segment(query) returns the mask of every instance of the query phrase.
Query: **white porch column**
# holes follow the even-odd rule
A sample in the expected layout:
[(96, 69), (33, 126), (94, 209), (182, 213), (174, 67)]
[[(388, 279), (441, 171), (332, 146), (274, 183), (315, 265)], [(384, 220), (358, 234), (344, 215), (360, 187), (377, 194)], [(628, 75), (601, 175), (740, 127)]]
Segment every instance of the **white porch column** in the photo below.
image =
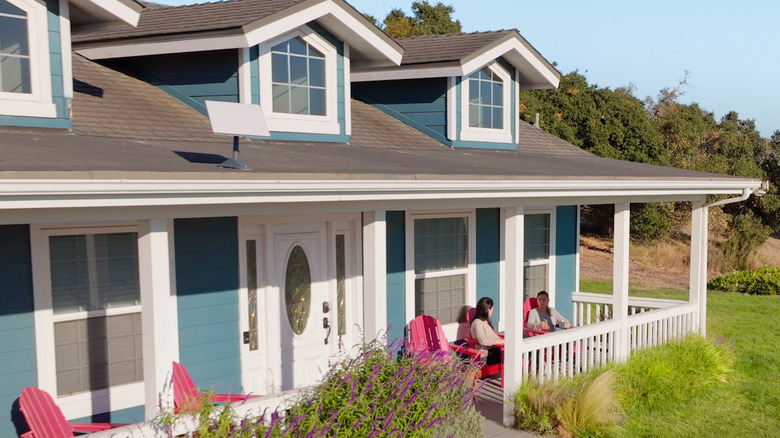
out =
[[(523, 337), (522, 336), (524, 287), (523, 280), (524, 238), (524, 210), (522, 206), (505, 210), (505, 235), (504, 240), (506, 300), (500, 304), (504, 307), (505, 323), (504, 385), (503, 394), (505, 402), (512, 399), (513, 395), (521, 381), (523, 363), (517, 356), (521, 350)], [(512, 426), (514, 422), (513, 404), (505, 403), (504, 407), (503, 422), (505, 426)]]
[(386, 211), (363, 212), (363, 261), (364, 265), (363, 332), (366, 340), (374, 339), (379, 333), (384, 333), (387, 327), (387, 296), (386, 238)]
[(630, 203), (617, 203), (614, 207), (614, 249), (613, 272), (613, 296), (614, 300), (613, 311), (613, 318), (620, 323), (620, 327), (615, 344), (616, 350), (616, 360), (621, 361), (627, 358), (629, 352), (628, 345), (629, 338), (628, 323), (629, 256), (630, 209)]
[(143, 359), (145, 390), (145, 416), (148, 421), (158, 413), (161, 398), (163, 406), (172, 405), (172, 394), (170, 390), (164, 391), (171, 375), (171, 362), (179, 358), (177, 304), (174, 283), (173, 238), (173, 221), (164, 219), (139, 220), (139, 264), (140, 290), (142, 309), (142, 325)]
[(703, 201), (696, 201), (692, 203), (691, 228), (691, 243), (690, 266), (689, 289), (689, 302), (698, 305), (698, 331), (702, 336), (706, 336), (707, 277), (708, 243), (708, 207), (705, 206)]

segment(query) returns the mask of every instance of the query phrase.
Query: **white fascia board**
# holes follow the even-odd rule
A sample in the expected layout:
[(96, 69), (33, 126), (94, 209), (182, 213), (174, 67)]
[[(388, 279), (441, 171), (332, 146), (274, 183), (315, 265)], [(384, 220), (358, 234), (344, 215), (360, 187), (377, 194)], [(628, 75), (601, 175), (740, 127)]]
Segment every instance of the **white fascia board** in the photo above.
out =
[(676, 180), (670, 181), (624, 180), (534, 180), (526, 181), (386, 180), (238, 181), (170, 180), (94, 180), (0, 180), (0, 210), (54, 208), (213, 205), (259, 203), (349, 202), (416, 200), (531, 198), (558, 198), (597, 196), (631, 197), (686, 196), (715, 194), (738, 195), (751, 192), (761, 186), (761, 180), (727, 180), (705, 181)]
[(140, 19), (140, 9), (135, 9), (130, 6), (133, 3), (119, 0), (89, 0), (90, 3), (104, 10), (119, 19), (135, 27), (138, 23)]
[(177, 41), (139, 42), (115, 45), (87, 47), (75, 50), (77, 53), (91, 60), (153, 55), (204, 51), (228, 49), (243, 48), (249, 47), (243, 34), (229, 36), (198, 38)]
[(319, 20), (323, 21), (327, 28), (346, 43), (354, 47), (372, 47), (376, 53), (389, 60), (396, 65), (400, 65), (403, 53), (399, 46), (392, 45), (387, 40), (370, 29), (367, 24), (360, 21), (339, 5), (331, 1), (324, 0), (305, 8), (280, 18), (274, 16), (266, 17), (243, 27), (249, 47), (268, 41), (305, 25), (310, 22)]
[(448, 77), (463, 76), (463, 69), (459, 64), (439, 67), (427, 66), (387, 69), (378, 70), (364, 69), (357, 71), (353, 70), (350, 76), (350, 82), (361, 82), (391, 80), (421, 79), (426, 78)]
[(462, 67), (465, 75), (470, 74), (490, 62), (503, 56), (508, 61), (516, 68), (522, 72), (527, 72), (529, 66), (545, 83), (552, 88), (557, 88), (559, 82), (559, 78), (556, 72), (549, 67), (521, 42), (515, 37), (499, 43), (493, 47), (481, 52), (475, 56), (463, 60)]

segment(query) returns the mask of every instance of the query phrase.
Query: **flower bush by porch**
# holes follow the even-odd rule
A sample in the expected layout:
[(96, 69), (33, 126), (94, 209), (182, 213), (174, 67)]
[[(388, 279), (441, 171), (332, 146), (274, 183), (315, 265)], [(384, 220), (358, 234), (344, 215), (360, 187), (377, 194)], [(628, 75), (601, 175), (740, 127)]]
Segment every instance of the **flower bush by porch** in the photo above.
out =
[(410, 357), (397, 355), (393, 349), (385, 348), (381, 341), (365, 345), (356, 357), (344, 359), (334, 365), (319, 384), (307, 391), (302, 392), (283, 415), (277, 412), (258, 418), (236, 418), (230, 406), (223, 409), (205, 402), (199, 412), (165, 417), (160, 423), (169, 426), (185, 418), (195, 416), (199, 424), (197, 437), (400, 437), (482, 437), (484, 418), (474, 409), (474, 402), (479, 385), (474, 384), (473, 376), (478, 372), (471, 362), (464, 362), (445, 352)]

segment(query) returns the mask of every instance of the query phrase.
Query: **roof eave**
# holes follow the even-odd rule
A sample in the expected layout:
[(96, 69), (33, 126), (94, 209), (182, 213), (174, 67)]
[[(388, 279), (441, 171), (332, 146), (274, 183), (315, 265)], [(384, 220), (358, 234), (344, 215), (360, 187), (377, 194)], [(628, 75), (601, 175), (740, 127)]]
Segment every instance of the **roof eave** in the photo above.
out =
[(123, 21), (133, 26), (137, 26), (140, 18), (140, 14), (144, 7), (132, 0), (69, 0), (69, 2), (86, 11), (97, 11), (98, 16), (104, 16), (106, 14)]

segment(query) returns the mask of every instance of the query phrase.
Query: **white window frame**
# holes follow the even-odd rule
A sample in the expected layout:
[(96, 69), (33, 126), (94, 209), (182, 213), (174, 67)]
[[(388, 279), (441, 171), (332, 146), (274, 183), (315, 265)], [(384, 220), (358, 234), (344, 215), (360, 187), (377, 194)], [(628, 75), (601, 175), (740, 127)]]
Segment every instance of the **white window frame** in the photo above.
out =
[[(296, 132), (337, 135), (341, 133), (341, 129), (338, 119), (338, 95), (337, 84), (338, 66), (337, 61), (338, 53), (336, 48), (307, 26), (303, 26), (295, 31), (270, 41), (258, 45), (259, 51), (258, 63), (259, 73), (260, 106), (263, 108), (270, 131), (285, 132)], [(299, 37), (308, 43), (325, 56), (325, 97), (326, 115), (305, 115), (273, 112), (272, 71), (272, 63), (271, 48), (294, 37)]]
[[(526, 254), (523, 255), (523, 281), (525, 284), (525, 268), (527, 267), (548, 265), (546, 286), (543, 290), (547, 291), (550, 297), (551, 306), (555, 308), (555, 256), (556, 229), (555, 225), (556, 221), (556, 209), (552, 209), (534, 210), (525, 210), (524, 216), (540, 214), (548, 214), (550, 219), (549, 240), (549, 254), (547, 259), (526, 260)], [(531, 295), (539, 291), (530, 291)], [(526, 295), (529, 291), (524, 291)]]
[(50, 394), (62, 411), (67, 420), (144, 405), (144, 381), (130, 383), (90, 392), (85, 392), (61, 397), (57, 395), (54, 325), (57, 322), (95, 317), (139, 313), (143, 310), (141, 305), (83, 312), (76, 312), (65, 315), (53, 315), (49, 241), (50, 236), (139, 232), (137, 224), (64, 225), (32, 225), (30, 229), (31, 257), (33, 266), (35, 343), (38, 386)]
[(499, 143), (512, 143), (511, 127), (513, 123), (511, 116), (512, 100), (511, 96), (512, 80), (512, 76), (497, 61), (493, 61), (478, 69), (488, 68), (503, 81), (502, 89), (503, 109), (503, 129), (497, 129), (473, 127), (469, 126), (469, 77), (473, 72), (463, 76), (461, 83), (461, 119), (460, 140), (465, 141), (473, 141)]
[(53, 102), (52, 94), (50, 66), (50, 52), (49, 47), (47, 11), (45, 4), (31, 0), (5, 0), (27, 13), (28, 40), (30, 51), (31, 93), (22, 93), (0, 92), (0, 115), (7, 116), (18, 116), (56, 118), (56, 108)]
[[(405, 239), (406, 249), (406, 261), (405, 284), (406, 293), (405, 306), (405, 319), (406, 323), (415, 318), (416, 296), (415, 280), (425, 278), (432, 278), (466, 274), (466, 288), (465, 305), (476, 305), (476, 210), (468, 210), (436, 213), (432, 212), (412, 212), (406, 215), (405, 225), (406, 233)], [(452, 218), (453, 217), (466, 217), (468, 229), (468, 255), (466, 268), (417, 274), (414, 265), (415, 254), (414, 243), (414, 228), (415, 220), (422, 219)], [(441, 324), (448, 339), (455, 339), (459, 323)]]

